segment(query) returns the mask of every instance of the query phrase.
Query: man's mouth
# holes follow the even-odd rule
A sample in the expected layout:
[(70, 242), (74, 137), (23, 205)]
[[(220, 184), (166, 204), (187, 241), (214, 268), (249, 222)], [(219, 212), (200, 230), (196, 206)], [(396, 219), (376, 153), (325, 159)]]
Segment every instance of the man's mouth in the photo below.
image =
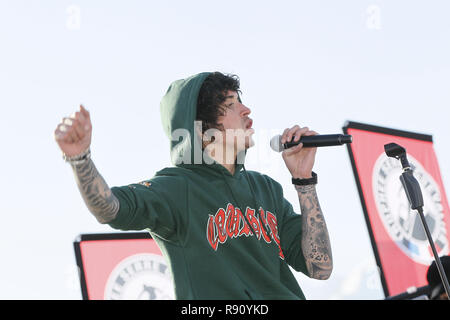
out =
[(246, 127), (246, 129), (251, 129), (253, 124), (253, 120), (251, 119), (249, 119), (249, 121)]

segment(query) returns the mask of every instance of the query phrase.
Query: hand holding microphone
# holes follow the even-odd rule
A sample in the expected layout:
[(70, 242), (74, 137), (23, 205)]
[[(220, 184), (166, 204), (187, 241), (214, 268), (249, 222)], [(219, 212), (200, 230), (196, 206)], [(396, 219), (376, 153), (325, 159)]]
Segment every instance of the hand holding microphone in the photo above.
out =
[(303, 148), (303, 144), (298, 141), (303, 137), (315, 136), (319, 133), (309, 130), (308, 126), (302, 128), (296, 124), (294, 127), (285, 129), (283, 133), (279, 138), (279, 141), (281, 145), (288, 143), (295, 143), (295, 146), (282, 150), (278, 149), (278, 152), (282, 151), (282, 156), (285, 163), (293, 178), (300, 179), (312, 178), (312, 170), (314, 163), (317, 148)]
[(317, 147), (341, 145), (345, 143), (352, 143), (352, 136), (339, 134), (329, 135), (320, 135), (316, 132), (311, 130), (307, 127), (301, 128), (297, 125), (289, 129), (285, 129), (282, 135), (278, 135), (272, 138), (270, 142), (270, 145), (273, 150), (277, 152), (282, 152), (282, 156), (288, 169), (294, 178), (304, 179), (312, 177), (312, 169), (314, 164)]
[(270, 145), (273, 150), (277, 152), (281, 152), (287, 149), (294, 147), (302, 142), (304, 148), (313, 147), (337, 146), (340, 145), (350, 143), (352, 142), (352, 136), (344, 134), (329, 134), (327, 135), (323, 135), (303, 136), (297, 141), (292, 141), (283, 143), (281, 142), (282, 136), (280, 135), (275, 136), (270, 140)]

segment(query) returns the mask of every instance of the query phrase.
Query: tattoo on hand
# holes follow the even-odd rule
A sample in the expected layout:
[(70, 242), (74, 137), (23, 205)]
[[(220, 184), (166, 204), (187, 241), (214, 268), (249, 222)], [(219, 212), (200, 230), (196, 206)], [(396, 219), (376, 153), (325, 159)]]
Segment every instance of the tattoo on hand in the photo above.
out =
[(100, 175), (91, 159), (81, 164), (72, 166), (80, 192), (88, 208), (100, 223), (106, 223), (113, 220), (119, 210), (119, 202), (110, 189), (101, 175)]
[(307, 185), (305, 186), (295, 186), (298, 193), (302, 216), (302, 249), (306, 262), (307, 267), (310, 277), (323, 280), (328, 279), (331, 274), (333, 265), (332, 260), (331, 247), (328, 233), (324, 217), (321, 210), (316, 192), (315, 185)]

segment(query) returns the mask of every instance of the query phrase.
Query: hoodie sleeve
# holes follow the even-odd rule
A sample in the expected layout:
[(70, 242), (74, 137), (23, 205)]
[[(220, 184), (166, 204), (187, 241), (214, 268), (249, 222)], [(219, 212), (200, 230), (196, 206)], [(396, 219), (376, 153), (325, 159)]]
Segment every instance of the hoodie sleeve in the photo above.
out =
[(165, 183), (158, 182), (153, 180), (144, 181), (140, 183), (124, 186), (111, 188), (114, 195), (118, 198), (120, 207), (116, 217), (109, 224), (113, 229), (128, 230), (141, 230), (148, 229), (148, 230), (164, 239), (170, 240), (177, 236), (178, 216), (178, 210), (175, 206), (174, 194), (178, 194), (178, 201), (181, 202), (183, 193), (177, 192), (173, 190)]
[(301, 215), (294, 212), (294, 210), (290, 202), (283, 197), (282, 198), (281, 210), (282, 217), (279, 228), (281, 246), (287, 263), (295, 270), (303, 273), (307, 275), (308, 274), (305, 260), (301, 246), (302, 230), (302, 222)]

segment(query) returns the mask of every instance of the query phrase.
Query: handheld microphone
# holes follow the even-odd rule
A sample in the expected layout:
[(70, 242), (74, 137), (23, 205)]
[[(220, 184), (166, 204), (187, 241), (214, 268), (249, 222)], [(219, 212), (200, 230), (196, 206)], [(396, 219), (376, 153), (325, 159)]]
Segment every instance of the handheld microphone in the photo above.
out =
[(281, 144), (281, 135), (274, 136), (270, 141), (270, 145), (273, 150), (277, 152), (281, 152), (287, 149), (295, 146), (303, 142), (303, 147), (316, 147), (335, 146), (350, 143), (352, 142), (352, 136), (345, 134), (330, 134), (328, 135), (302, 136), (297, 142), (292, 141)]

